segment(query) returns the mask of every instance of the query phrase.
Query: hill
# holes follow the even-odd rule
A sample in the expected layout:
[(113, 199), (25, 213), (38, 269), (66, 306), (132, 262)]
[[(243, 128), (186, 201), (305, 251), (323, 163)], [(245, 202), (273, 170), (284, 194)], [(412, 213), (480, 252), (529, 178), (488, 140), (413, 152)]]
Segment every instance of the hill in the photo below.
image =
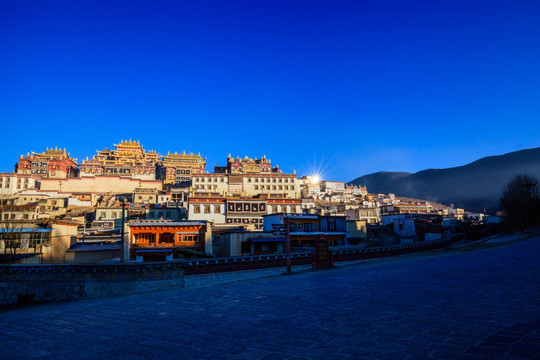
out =
[(486, 157), (466, 165), (458, 167), (442, 169), (429, 169), (415, 173), (393, 172), (379, 172), (359, 177), (349, 183), (356, 185), (366, 185), (370, 193), (394, 193), (401, 196), (424, 199), (445, 204), (453, 204), (457, 207), (472, 211), (481, 211), (485, 208), (488, 213), (495, 213), (498, 209), (498, 200), (505, 184), (517, 174), (526, 173), (540, 178), (540, 148), (534, 148), (508, 153), (503, 155)]

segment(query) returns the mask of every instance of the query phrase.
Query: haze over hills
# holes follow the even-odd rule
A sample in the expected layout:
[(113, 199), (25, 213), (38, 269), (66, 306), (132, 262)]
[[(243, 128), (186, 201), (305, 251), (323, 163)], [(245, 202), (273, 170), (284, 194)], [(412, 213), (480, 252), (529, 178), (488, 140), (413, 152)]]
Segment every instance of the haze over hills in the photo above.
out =
[(379, 172), (359, 177), (349, 183), (356, 185), (366, 185), (370, 193), (394, 193), (401, 196), (424, 199), (445, 204), (453, 204), (457, 207), (472, 211), (481, 211), (485, 208), (488, 213), (493, 214), (499, 209), (498, 200), (505, 184), (517, 174), (526, 173), (540, 178), (540, 148), (534, 148), (508, 153), (503, 155), (486, 157), (466, 165), (458, 167), (442, 169), (428, 169), (416, 173), (396, 172)]

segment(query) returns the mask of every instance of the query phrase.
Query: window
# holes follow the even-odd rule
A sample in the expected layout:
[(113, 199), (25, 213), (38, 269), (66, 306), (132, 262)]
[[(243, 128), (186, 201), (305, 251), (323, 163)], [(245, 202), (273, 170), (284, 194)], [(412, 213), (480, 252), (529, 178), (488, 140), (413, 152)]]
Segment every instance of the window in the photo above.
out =
[(195, 205), (194, 208), (194, 213), (200, 213), (200, 205)]
[(205, 205), (204, 208), (204, 212), (205, 214), (209, 214), (211, 211), (210, 212), (210, 207), (209, 205)]
[(335, 219), (331, 219), (333, 220), (328, 220), (328, 230), (331, 231), (336, 231), (336, 223)]
[(197, 241), (197, 236), (193, 235), (185, 235), (183, 236), (182, 237), (182, 241), (188, 242)]
[(218, 213), (222, 212), (220, 210), (220, 205), (214, 205), (214, 213)]

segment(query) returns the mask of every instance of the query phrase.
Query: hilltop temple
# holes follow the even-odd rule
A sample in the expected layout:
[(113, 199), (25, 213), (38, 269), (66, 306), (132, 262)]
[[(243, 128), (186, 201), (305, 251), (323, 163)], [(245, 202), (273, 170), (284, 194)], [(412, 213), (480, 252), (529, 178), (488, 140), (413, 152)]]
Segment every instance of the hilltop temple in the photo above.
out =
[(16, 166), (16, 174), (33, 175), (41, 178), (64, 179), (78, 176), (78, 167), (77, 160), (70, 157), (65, 148), (61, 149), (56, 148), (52, 149), (47, 148), (45, 152), (41, 153), (32, 152), (30, 156), (29, 152), (25, 157), (22, 154)]
[(226, 166), (217, 166), (216, 164), (215, 171), (217, 173), (240, 174), (255, 174), (278, 173), (282, 173), (278, 166), (272, 169), (271, 162), (265, 155), (260, 159), (252, 159), (247, 156), (244, 158), (233, 158), (229, 153)]
[(200, 153), (196, 155), (192, 153), (188, 154), (184, 152), (181, 154), (176, 153), (172, 154), (168, 152), (167, 156), (163, 156), (160, 164), (159, 165), (159, 175), (164, 184), (184, 184), (189, 186), (192, 180), (191, 175), (204, 174), (206, 163), (206, 158), (201, 157)]
[(142, 180), (156, 180), (156, 166), (159, 160), (159, 154), (154, 151), (146, 152), (138, 141), (126, 141), (122, 140), (119, 144), (114, 144), (115, 150), (106, 149), (99, 151), (91, 160), (85, 159), (80, 166), (80, 177), (94, 177), (98, 175), (113, 176), (122, 176)]

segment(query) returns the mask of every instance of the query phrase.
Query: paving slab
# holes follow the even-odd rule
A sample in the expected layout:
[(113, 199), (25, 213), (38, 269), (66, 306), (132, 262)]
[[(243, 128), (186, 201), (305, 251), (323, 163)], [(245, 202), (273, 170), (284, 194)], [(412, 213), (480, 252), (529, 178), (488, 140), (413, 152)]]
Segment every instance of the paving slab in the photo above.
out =
[(540, 347), (540, 237), (532, 236), (527, 239), (485, 248), (478, 246), (354, 264), (327, 271), (311, 272), (171, 291), (119, 297), (29, 306), (0, 311), (0, 359), (139, 359), (446, 359), (538, 359)]

